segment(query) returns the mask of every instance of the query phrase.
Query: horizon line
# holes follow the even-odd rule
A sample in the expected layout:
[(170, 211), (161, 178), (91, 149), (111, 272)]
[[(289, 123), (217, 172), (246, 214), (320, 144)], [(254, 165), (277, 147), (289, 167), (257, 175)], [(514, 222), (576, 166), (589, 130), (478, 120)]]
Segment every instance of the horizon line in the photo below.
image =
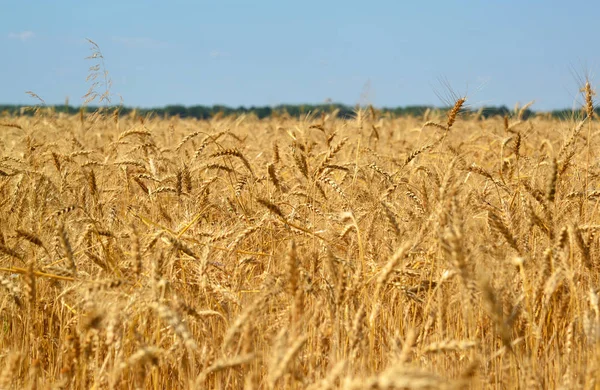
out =
[[(192, 108), (222, 109), (234, 111), (241, 110), (266, 109), (288, 108), (290, 107), (301, 108), (305, 107), (317, 109), (331, 107), (353, 109), (358, 107), (363, 108), (367, 108), (372, 107), (377, 110), (390, 111), (402, 109), (448, 109), (453, 106), (443, 106), (427, 104), (412, 104), (392, 106), (378, 106), (371, 104), (348, 104), (335, 102), (315, 103), (286, 103), (258, 105), (231, 105), (219, 103), (207, 104), (193, 104), (189, 105), (178, 103), (172, 103), (159, 106), (143, 106), (116, 104), (85, 104), (75, 105), (62, 103), (58, 104), (42, 102), (35, 104), (11, 103), (0, 103), (0, 109), (5, 110), (9, 108), (34, 108), (38, 107), (55, 108), (61, 108), (65, 107), (75, 109), (87, 108), (91, 109), (106, 108), (110, 109), (119, 108), (131, 110), (142, 110), (146, 111), (159, 110), (164, 110), (170, 108), (183, 108), (187, 109)], [(573, 108), (557, 108), (546, 110), (536, 110), (527, 103), (522, 105), (516, 104), (512, 108), (506, 104), (498, 105), (481, 105), (464, 107), (462, 111), (474, 111), (490, 109), (514, 111), (524, 109), (536, 113), (571, 112), (576, 112), (586, 108), (582, 105), (579, 109)], [(600, 106), (594, 109), (600, 110)]]

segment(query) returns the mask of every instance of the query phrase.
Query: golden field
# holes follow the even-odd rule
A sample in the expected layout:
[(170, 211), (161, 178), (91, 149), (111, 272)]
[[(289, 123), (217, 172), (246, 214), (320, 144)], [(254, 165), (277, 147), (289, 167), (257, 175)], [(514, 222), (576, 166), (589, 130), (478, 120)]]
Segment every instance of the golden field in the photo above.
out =
[(393, 118), (367, 108), (348, 121), (323, 112), (296, 119), (285, 115), (261, 120), (250, 115), (203, 120), (93, 114), (68, 116), (41, 109), (33, 116), (0, 116), (0, 389), (66, 389), (277, 389), (600, 388), (600, 312), (598, 299), (600, 178), (598, 127), (591, 112), (560, 121), (541, 115), (522, 120), (522, 107), (506, 118), (484, 118), (474, 114), (457, 115), (462, 101), (449, 112), (431, 112), (420, 118)]

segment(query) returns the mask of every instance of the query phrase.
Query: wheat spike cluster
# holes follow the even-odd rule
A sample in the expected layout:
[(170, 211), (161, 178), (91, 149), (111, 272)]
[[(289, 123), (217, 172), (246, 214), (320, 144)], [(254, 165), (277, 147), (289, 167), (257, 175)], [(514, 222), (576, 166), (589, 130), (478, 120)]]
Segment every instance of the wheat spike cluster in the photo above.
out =
[(586, 86), (587, 105), (570, 119), (559, 120), (540, 114), (523, 119), (524, 106), (503, 118), (463, 111), (464, 97), (447, 111), (429, 111), (425, 117), (396, 117), (371, 109), (357, 109), (354, 118), (338, 118), (335, 112), (316, 112), (297, 119), (283, 113), (263, 120), (252, 115), (218, 116), (209, 120), (112, 115), (105, 110), (71, 116), (41, 107), (31, 116), (0, 116), (0, 389), (359, 389), (598, 388), (600, 371), (599, 244), (600, 167), (591, 86)]

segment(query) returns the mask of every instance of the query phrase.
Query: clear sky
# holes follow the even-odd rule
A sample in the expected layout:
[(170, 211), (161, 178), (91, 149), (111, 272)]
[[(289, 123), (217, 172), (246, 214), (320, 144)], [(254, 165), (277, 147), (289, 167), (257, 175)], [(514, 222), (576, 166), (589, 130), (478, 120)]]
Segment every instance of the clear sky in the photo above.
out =
[(446, 79), (458, 95), (468, 93), (472, 105), (508, 105), (536, 100), (535, 109), (571, 108), (577, 96), (578, 85), (574, 73), (584, 77), (588, 71), (595, 83), (600, 63), (599, 31), (600, 1), (522, 1), (508, 0), (456, 1), (440, 0), (418, 1), (292, 1), (282, 0), (226, 1), (133, 1), (11, 0), (0, 4), (0, 103), (36, 103), (25, 91), (32, 90), (50, 104), (61, 104), (68, 95), (71, 104), (80, 105), (89, 85), (86, 79), (91, 61), (83, 59), (91, 53), (86, 38), (92, 39), (100, 46), (113, 83), (112, 92), (122, 96), (125, 105), (147, 107), (175, 104), (275, 105), (286, 103), (322, 103), (327, 99), (346, 104), (369, 103), (379, 107), (424, 104), (442, 105), (436, 93), (447, 94), (439, 79)]

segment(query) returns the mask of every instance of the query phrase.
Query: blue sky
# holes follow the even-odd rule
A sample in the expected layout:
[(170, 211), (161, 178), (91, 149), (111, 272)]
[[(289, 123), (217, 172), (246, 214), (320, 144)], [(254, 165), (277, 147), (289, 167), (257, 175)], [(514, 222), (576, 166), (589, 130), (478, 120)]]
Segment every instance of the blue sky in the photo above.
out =
[(536, 100), (535, 110), (573, 107), (578, 87), (574, 72), (582, 76), (589, 72), (594, 83), (600, 62), (600, 52), (596, 43), (600, 2), (530, 1), (307, 1), (107, 1), (99, 2), (37, 0), (3, 2), (0, 29), (0, 103), (36, 103), (25, 91), (32, 90), (50, 104), (63, 103), (68, 95), (72, 105), (80, 105), (90, 84), (85, 81), (91, 61), (83, 59), (91, 53), (87, 37), (99, 44), (113, 83), (111, 92), (122, 97), (125, 105), (147, 107), (177, 104), (275, 105), (285, 103), (321, 103), (328, 99), (346, 104), (367, 103), (381, 107), (421, 104), (442, 105), (436, 93), (448, 95), (440, 80), (447, 80), (457, 94), (468, 93), (471, 105), (508, 105)]

